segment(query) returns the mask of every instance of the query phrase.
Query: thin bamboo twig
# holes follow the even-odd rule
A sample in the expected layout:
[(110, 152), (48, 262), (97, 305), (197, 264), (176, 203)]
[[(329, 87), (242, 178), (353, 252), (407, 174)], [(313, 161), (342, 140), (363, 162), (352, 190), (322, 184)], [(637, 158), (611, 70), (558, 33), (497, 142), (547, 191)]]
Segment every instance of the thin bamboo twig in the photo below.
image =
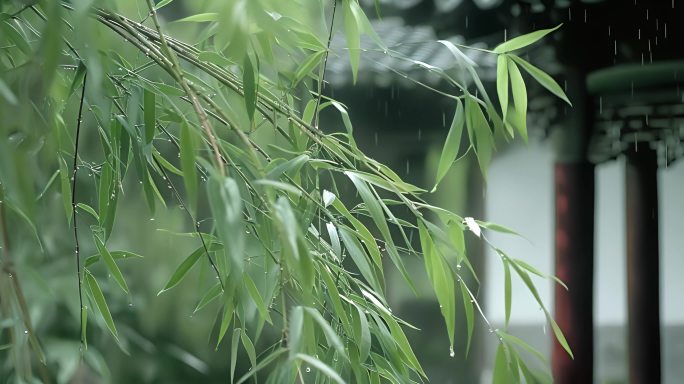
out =
[(78, 282), (78, 286), (80, 315), (80, 345), (82, 354), (86, 347), (86, 337), (82, 313), (84, 309), (83, 299), (82, 276), (80, 254), (80, 247), (78, 234), (77, 215), (77, 206), (76, 187), (78, 167), (78, 156), (80, 132), (82, 121), (82, 115), (85, 97), (87, 74), (87, 69), (84, 75), (80, 101), (79, 106), (78, 118), (76, 127), (75, 142), (71, 182), (72, 182), (71, 191), (72, 218), (73, 224), (73, 230), (75, 246), (75, 257)]

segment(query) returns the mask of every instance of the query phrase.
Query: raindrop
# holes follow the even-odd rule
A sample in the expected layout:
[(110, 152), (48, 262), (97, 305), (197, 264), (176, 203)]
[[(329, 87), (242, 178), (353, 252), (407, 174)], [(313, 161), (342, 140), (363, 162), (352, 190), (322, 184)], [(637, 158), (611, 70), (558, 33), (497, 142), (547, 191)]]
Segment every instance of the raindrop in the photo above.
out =
[(601, 110), (603, 110), (602, 103), (602, 97), (599, 97), (599, 111), (602, 116), (603, 111)]
[(308, 374), (311, 370), (311, 368), (310, 367), (306, 367), (306, 371)]
[(154, 221), (156, 219), (154, 218), (150, 218), (150, 221)]
[(642, 30), (638, 29), (638, 40), (641, 40), (641, 31)]
[(585, 7), (584, 12), (584, 23), (587, 23), (587, 11)]
[(133, 303), (128, 303), (129, 308), (130, 307), (133, 307)]
[(461, 264), (457, 264), (457, 266), (456, 266), (458, 270), (461, 270), (462, 267)]
[(568, 20), (570, 21), (572, 20), (571, 9), (572, 8), (568, 8)]
[(444, 111), (442, 114), (442, 126), (445, 127), (446, 127), (446, 115)]
[(615, 40), (614, 43), (614, 54), (616, 57), (617, 53), (617, 40)]
[(453, 346), (450, 346), (449, 349), (449, 355), (451, 358), (455, 357), (455, 353), (453, 349)]
[(410, 162), (408, 159), (406, 162), (406, 174), (408, 175), (410, 172)]
[(465, 21), (465, 26), (467, 30), (469, 26), (469, 18), (466, 14)]
[(24, 330), (24, 334), (28, 334), (28, 330)]
[(422, 139), (422, 131), (419, 127), (418, 132), (418, 141), (421, 141)]
[(635, 152), (638, 152), (638, 146), (637, 135), (634, 135), (634, 148)]

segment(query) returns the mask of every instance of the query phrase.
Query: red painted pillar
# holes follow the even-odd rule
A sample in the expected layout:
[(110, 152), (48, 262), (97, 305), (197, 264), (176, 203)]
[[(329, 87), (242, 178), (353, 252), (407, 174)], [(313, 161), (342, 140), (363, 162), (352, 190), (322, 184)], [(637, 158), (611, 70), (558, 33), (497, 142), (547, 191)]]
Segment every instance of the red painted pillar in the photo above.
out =
[(633, 150), (627, 153), (626, 178), (626, 210), (627, 228), (628, 320), (629, 371), (631, 384), (657, 384), (661, 382), (661, 370), (659, 294), (658, 196), (657, 173), (657, 156), (655, 151), (646, 145), (641, 145), (637, 151)]
[(555, 285), (555, 319), (563, 331), (574, 354), (574, 361), (554, 338), (552, 354), (552, 369), (555, 382), (560, 384), (593, 383), (593, 292), (594, 244), (594, 165), (587, 162), (573, 162), (571, 163), (556, 163), (555, 168), (555, 209), (556, 213), (555, 232), (555, 247), (556, 275), (568, 285), (569, 291), (559, 285)]

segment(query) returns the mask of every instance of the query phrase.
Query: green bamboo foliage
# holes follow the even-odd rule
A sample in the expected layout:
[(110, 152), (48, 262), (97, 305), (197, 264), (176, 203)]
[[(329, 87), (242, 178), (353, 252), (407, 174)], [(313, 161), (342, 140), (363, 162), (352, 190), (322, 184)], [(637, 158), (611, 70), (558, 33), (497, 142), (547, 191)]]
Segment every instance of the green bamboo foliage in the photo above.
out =
[[(323, 0), (231, 0), (192, 6), (196, 13), (168, 25), (155, 13), (174, 0), (156, 2), (148, 1), (144, 20), (116, 10), (115, 1), (96, 1), (85, 7), (75, 2), (42, 1), (32, 5), (11, 2), (0, 9), (0, 97), (3, 101), (0, 149), (0, 204), (36, 233), (36, 194), (62, 193), (61, 205), (71, 226), (90, 227), (92, 242), (77, 235), (83, 230), (75, 229), (80, 305), (73, 317), (82, 321), (81, 352), (89, 357), (85, 337), (93, 326), (103, 328), (124, 348), (126, 344), (108, 300), (130, 292), (124, 273), (141, 256), (129, 251), (109, 251), (118, 204), (123, 193), (145, 200), (152, 220), (158, 210), (178, 206), (185, 211), (197, 249), (180, 263), (158, 294), (174, 295), (174, 288), (201, 265), (209, 265), (211, 284), (198, 294), (195, 312), (217, 307), (217, 344), (230, 343), (230, 381), (240, 383), (258, 378), (273, 382), (289, 381), (312, 370), (320, 382), (415, 382), (427, 378), (404, 333), (411, 325), (394, 315), (387, 304), (384, 258), (388, 258), (410, 287), (414, 287), (402, 259), (407, 255), (422, 257), (445, 322), (445, 343), (453, 353), (458, 302), (466, 315), (469, 348), (476, 320), (489, 324), (466, 277), (478, 278), (465, 249), (464, 236), (475, 236), (486, 242), (487, 230), (511, 232), (506, 228), (465, 218), (423, 201), (426, 190), (403, 181), (395, 172), (365, 155), (355, 144), (349, 112), (342, 103), (322, 97), (312, 81), (323, 82), (331, 32), (339, 28), (346, 37), (353, 76), (356, 82), (360, 56), (360, 36), (364, 34), (379, 42), (378, 49), (393, 55), (375, 34), (357, 0), (335, 2), (336, 23), (331, 26), (332, 5)], [(475, 64), (454, 43), (441, 42), (468, 71), (479, 93), (473, 94), (439, 68), (420, 63), (454, 86), (452, 98), (457, 107), (437, 170), (436, 187), (458, 156), (473, 151), (485, 175), (499, 133), (511, 139), (516, 131), (525, 139), (527, 95), (520, 68), (552, 93), (569, 102), (555, 80), (514, 54), (553, 30), (544, 30), (510, 40), (490, 52), (499, 55), (497, 93), (501, 108), (496, 110), (478, 77)], [(536, 377), (517, 352), (521, 350), (538, 354), (517, 337), (495, 330), (501, 346), (495, 364), (495, 383), (504, 376)], [(497, 250), (506, 269), (506, 321), (510, 312), (510, 279), (517, 274), (544, 309), (529, 274), (542, 275), (538, 270)], [(338, 112), (347, 131), (334, 133), (318, 125), (318, 112), (330, 105)], [(53, 175), (45, 187), (38, 176), (15, 171), (31, 166), (35, 152), (47, 160)], [(78, 135), (96, 139), (101, 144), (95, 161), (83, 159)], [(252, 369), (241, 377), (236, 376), (237, 353), (246, 353)], [(200, 28), (196, 41), (183, 41), (167, 31)], [(262, 348), (265, 326), (280, 335), (272, 347)], [(571, 353), (562, 333), (547, 310), (543, 309), (560, 343)], [(98, 253), (83, 260), (78, 257), (79, 240)], [(24, 146), (5, 139), (15, 130), (27, 138)], [(77, 193), (86, 184), (95, 189), (94, 199)], [(84, 27), (96, 29), (100, 40), (78, 33)], [(460, 149), (464, 129), (471, 144), (465, 152)], [(33, 351), (42, 354), (35, 334), (31, 336)], [(411, 213), (410, 220), (396, 217), (402, 209)], [(32, 80), (35, 92), (27, 93), (23, 87)], [(358, 193), (340, 194), (342, 184)], [(9, 293), (21, 303), (21, 292), (14, 289)], [(78, 104), (85, 106), (78, 117), (72, 109)], [(419, 238), (420, 249), (410, 240), (414, 232)], [(74, 131), (77, 120), (85, 125), (80, 133)], [(10, 107), (29, 113), (6, 114)], [(101, 277), (98, 270), (112, 276), (111, 282)], [(2, 307), (4, 318), (15, 309)], [(59, 187), (49, 188), (57, 177)]]

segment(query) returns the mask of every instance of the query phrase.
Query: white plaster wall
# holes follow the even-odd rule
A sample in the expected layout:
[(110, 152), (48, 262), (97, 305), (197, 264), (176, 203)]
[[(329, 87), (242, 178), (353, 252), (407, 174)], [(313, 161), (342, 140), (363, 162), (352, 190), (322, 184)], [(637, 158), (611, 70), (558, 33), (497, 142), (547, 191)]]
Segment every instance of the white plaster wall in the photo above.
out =
[[(553, 273), (553, 232), (554, 228), (553, 183), (553, 151), (547, 142), (512, 146), (497, 156), (490, 169), (486, 203), (487, 220), (508, 226), (525, 236), (530, 241), (509, 235), (489, 234), (491, 241), (513, 257), (525, 260), (544, 272)], [(598, 166), (596, 172), (595, 279), (595, 313), (596, 325), (618, 325), (626, 322), (626, 293), (624, 201), (624, 162), (620, 160)], [(664, 324), (684, 324), (684, 300), (681, 295), (684, 290), (684, 185), (684, 160), (659, 173), (660, 200), (661, 270), (661, 313)], [(494, 253), (490, 251), (486, 253), (487, 261), (486, 314), (494, 324), (502, 324), (504, 320), (504, 279), (500, 261)], [(514, 277), (511, 321), (518, 324), (541, 324), (545, 320), (539, 308), (522, 283)], [(552, 284), (540, 279), (535, 279), (544, 302), (552, 309)]]

